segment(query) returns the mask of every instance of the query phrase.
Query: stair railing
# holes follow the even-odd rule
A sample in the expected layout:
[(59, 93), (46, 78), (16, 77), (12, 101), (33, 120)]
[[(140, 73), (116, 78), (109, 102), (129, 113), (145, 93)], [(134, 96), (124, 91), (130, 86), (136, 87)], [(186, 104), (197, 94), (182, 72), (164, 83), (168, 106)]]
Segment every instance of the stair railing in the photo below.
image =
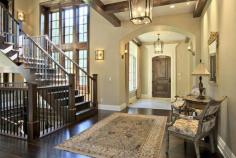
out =
[(66, 71), (75, 75), (74, 83), (75, 89), (79, 91), (79, 94), (85, 97), (85, 101), (91, 101), (94, 108), (97, 108), (97, 74), (93, 74), (93, 76), (90, 76), (84, 69), (80, 67), (78, 63), (77, 63), (67, 55), (66, 54), (65, 52), (52, 42), (47, 35), (42, 35), (44, 36), (40, 36), (32, 37), (32, 39), (42, 47), (53, 57), (57, 57), (57, 58), (60, 63), (64, 68)]
[[(75, 105), (74, 93), (75, 89), (74, 79), (74, 75), (67, 72), (57, 61), (53, 59), (47, 51), (37, 43), (21, 29), (21, 26), (1, 3), (0, 4), (0, 35), (5, 37), (4, 42), (8, 42), (12, 44), (15, 49), (19, 49), (20, 53), (19, 54), (18, 59), (23, 62), (26, 69), (30, 69), (31, 77), (29, 81), (30, 85), (36, 85), (29, 87), (30, 91), (29, 102), (29, 108), (30, 110), (27, 115), (31, 118), (30, 129), (32, 130), (28, 131), (34, 133), (34, 129), (41, 128), (37, 131), (40, 131), (42, 126), (42, 130), (46, 131), (41, 134), (44, 135), (50, 132), (41, 124), (41, 118), (39, 115), (42, 110), (46, 109), (48, 113), (44, 114), (46, 120), (52, 109), (56, 110), (58, 117), (58, 113), (67, 115), (66, 121), (63, 120), (63, 122), (57, 120), (57, 126), (55, 126), (55, 130), (61, 127), (67, 123), (74, 121)], [(53, 91), (54, 87), (59, 89), (62, 87), (69, 87), (69, 106), (67, 110), (65, 110), (65, 107), (61, 107), (59, 102), (54, 102), (51, 94)], [(63, 89), (64, 94), (66, 97), (66, 89)], [(34, 137), (33, 135), (29, 134), (29, 137)], [(37, 122), (37, 121), (40, 122), (40, 127)], [(66, 113), (69, 112), (69, 114)]]

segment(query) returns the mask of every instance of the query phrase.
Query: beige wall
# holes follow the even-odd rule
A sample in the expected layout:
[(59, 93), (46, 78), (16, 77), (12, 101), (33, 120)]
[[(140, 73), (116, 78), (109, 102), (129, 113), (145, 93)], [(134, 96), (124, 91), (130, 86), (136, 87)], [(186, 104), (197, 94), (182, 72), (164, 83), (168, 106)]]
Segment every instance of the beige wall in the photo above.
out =
[(193, 60), (195, 60), (195, 56), (192, 56), (192, 53), (188, 51), (187, 46), (188, 48), (188, 43), (182, 42), (181, 42), (177, 45), (176, 50), (176, 81), (176, 94), (179, 96), (183, 96), (189, 94), (191, 90), (192, 84), (192, 78), (191, 74), (193, 69)]
[(235, 10), (236, 2), (235, 0), (211, 0), (208, 5), (209, 5), (206, 11), (203, 15), (201, 21), (201, 29), (202, 41), (201, 46), (202, 58), (205, 63), (209, 66), (208, 61), (208, 49), (207, 42), (210, 31), (219, 31), (219, 80), (218, 85), (211, 85), (205, 78), (205, 83), (208, 87), (207, 88), (207, 92), (210, 96), (217, 97), (224, 96), (228, 96), (228, 105), (224, 104), (221, 109), (219, 134), (223, 139), (231, 150), (236, 154), (236, 135), (235, 137), (236, 129), (235, 123), (236, 117), (236, 86), (236, 74), (234, 68), (235, 68), (236, 50), (236, 43), (235, 45), (236, 37), (235, 29), (236, 27), (236, 14)]
[[(122, 60), (120, 54), (124, 53), (123, 44), (128, 41), (140, 34), (147, 32), (159, 30), (175, 30), (176, 32), (185, 33), (194, 38), (195, 43), (196, 42), (195, 48), (199, 53), (200, 49), (200, 19), (198, 18), (193, 19), (191, 14), (185, 14), (169, 16), (161, 17), (154, 18), (152, 24), (139, 26), (131, 24), (130, 22), (123, 22), (121, 27), (118, 28), (114, 27), (102, 17), (95, 11), (91, 8), (91, 15), (90, 22), (91, 20), (90, 35), (90, 67), (91, 73), (97, 73), (98, 75), (99, 96), (98, 100), (99, 104), (112, 105), (120, 105), (126, 102), (126, 98), (125, 77), (125, 62), (123, 58)], [(16, 7), (15, 5), (16, 11), (21, 10), (25, 11), (26, 15), (26, 22), (24, 28), (29, 34), (34, 35), (39, 35), (39, 2), (45, 1), (47, 0), (17, 0)], [(99, 48), (105, 49), (105, 60), (102, 62), (96, 62), (94, 58), (94, 51)]]

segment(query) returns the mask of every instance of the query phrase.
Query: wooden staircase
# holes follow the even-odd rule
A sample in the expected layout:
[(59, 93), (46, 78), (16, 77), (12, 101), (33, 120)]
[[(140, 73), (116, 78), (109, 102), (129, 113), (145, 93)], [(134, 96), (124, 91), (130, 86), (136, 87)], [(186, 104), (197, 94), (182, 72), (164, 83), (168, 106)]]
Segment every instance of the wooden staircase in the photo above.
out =
[[(7, 60), (9, 60), (19, 68), (19, 73), (21, 73), (30, 85), (27, 90), (27, 97), (21, 99), (28, 98), (27, 102), (23, 107), (28, 109), (27, 117), (27, 121), (33, 123), (32, 127), (27, 128), (33, 135), (28, 136), (33, 139), (34, 135), (39, 135), (33, 130), (39, 125), (42, 136), (53, 131), (48, 128), (55, 130), (75, 121), (76, 120), (80, 120), (93, 115), (97, 113), (97, 75), (91, 76), (81, 68), (71, 59), (65, 55), (65, 53), (56, 46), (45, 36), (40, 36), (40, 41), (35, 38), (29, 36), (22, 31), (19, 24), (4, 7), (0, 5), (0, 19), (3, 23), (0, 23), (0, 52), (5, 55)], [(67, 59), (75, 67), (75, 72), (72, 73), (65, 70), (65, 65), (56, 61), (53, 57), (52, 52), (55, 52), (59, 54), (61, 58)], [(18, 121), (14, 119), (23, 119), (21, 118), (15, 118), (7, 113), (4, 112), (2, 120), (9, 117), (13, 117), (14, 122)], [(86, 83), (80, 83), (81, 76), (85, 77)], [(50, 48), (50, 49), (40, 42), (41, 41), (46, 42)], [(20, 90), (14, 87), (9, 92), (12, 90)], [(9, 111), (9, 106), (5, 108)], [(10, 105), (14, 108), (14, 104)], [(23, 121), (26, 125), (26, 120)], [(30, 110), (33, 114), (29, 113)], [(1, 121), (0, 123), (0, 129), (1, 127)], [(11, 26), (8, 25), (10, 22)], [(16, 111), (15, 114), (18, 116)], [(8, 120), (4, 122), (8, 122)], [(1, 86), (0, 91), (1, 93)]]

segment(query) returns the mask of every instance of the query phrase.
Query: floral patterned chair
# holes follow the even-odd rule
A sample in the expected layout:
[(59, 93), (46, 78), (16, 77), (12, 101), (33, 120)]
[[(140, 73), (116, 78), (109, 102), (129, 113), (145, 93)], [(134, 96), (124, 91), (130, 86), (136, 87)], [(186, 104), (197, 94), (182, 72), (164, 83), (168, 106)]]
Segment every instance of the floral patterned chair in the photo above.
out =
[(185, 140), (191, 141), (194, 142), (197, 158), (200, 158), (199, 143), (201, 139), (209, 135), (211, 147), (212, 152), (214, 152), (214, 128), (216, 124), (217, 114), (221, 104), (225, 99), (226, 97), (222, 99), (217, 101), (215, 100), (211, 100), (207, 106), (206, 104), (206, 106), (200, 115), (195, 117), (183, 115), (179, 115), (176, 119), (169, 124), (167, 126), (167, 153), (168, 155), (169, 145), (169, 135), (172, 134)]

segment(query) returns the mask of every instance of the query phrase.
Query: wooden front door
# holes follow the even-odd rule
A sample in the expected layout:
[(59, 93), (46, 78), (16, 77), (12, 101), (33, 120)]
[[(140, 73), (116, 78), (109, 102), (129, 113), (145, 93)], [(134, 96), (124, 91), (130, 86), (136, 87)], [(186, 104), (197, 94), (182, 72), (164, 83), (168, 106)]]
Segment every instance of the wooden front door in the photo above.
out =
[(152, 96), (155, 97), (166, 98), (170, 98), (171, 96), (171, 61), (170, 57), (166, 56), (157, 56), (152, 59)]

